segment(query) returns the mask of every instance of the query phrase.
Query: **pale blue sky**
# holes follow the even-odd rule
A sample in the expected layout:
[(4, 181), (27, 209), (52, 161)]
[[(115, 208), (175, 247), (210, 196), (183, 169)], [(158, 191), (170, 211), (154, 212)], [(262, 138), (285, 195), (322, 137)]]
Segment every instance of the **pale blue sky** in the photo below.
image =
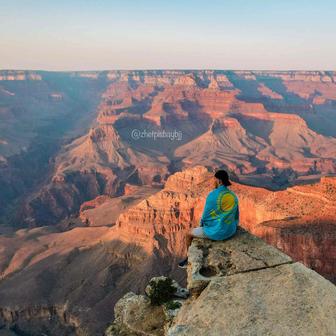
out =
[(109, 69), (155, 69), (159, 68), (212, 69), (336, 69), (336, 0), (210, 0), (206, 1), (196, 0), (62, 0), (55, 1), (43, 0), (0, 0), (0, 69), (92, 70)]

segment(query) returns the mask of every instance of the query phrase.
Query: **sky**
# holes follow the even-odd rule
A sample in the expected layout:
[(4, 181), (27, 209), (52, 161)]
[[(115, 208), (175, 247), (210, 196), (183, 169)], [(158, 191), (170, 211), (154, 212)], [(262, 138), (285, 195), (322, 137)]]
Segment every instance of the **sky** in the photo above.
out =
[(177, 0), (7, 0), (0, 0), (0, 69), (65, 70), (151, 69), (237, 69), (292, 70), (296, 69), (309, 70), (336, 70), (336, 0), (330, 0)]

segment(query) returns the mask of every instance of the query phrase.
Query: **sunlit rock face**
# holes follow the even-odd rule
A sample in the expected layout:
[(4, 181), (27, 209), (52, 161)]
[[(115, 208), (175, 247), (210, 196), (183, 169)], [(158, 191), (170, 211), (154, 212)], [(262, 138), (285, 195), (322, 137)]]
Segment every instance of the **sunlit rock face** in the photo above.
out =
[(211, 190), (209, 178), (211, 176), (205, 167), (199, 166), (173, 175), (169, 177), (163, 190), (140, 202), (123, 213), (119, 217), (116, 224), (118, 231), (123, 239), (141, 244), (148, 253), (155, 253), (166, 255), (167, 253), (177, 260), (185, 255), (185, 236), (191, 227), (198, 225), (201, 215), (206, 193)]
[(312, 268), (335, 283), (335, 238), (335, 228), (336, 218), (335, 213), (336, 178), (323, 178), (317, 183), (292, 187), (282, 191), (272, 192), (265, 189), (238, 185), (232, 187), (240, 197), (241, 221), (243, 227), (273, 245), (277, 247), (297, 260)]

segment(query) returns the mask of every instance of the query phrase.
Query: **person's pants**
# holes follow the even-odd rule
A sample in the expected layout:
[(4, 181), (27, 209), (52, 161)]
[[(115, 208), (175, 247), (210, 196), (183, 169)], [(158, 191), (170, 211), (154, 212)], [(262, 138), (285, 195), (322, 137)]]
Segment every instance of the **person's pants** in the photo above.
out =
[(191, 234), (193, 237), (202, 238), (207, 238), (204, 232), (203, 227), (196, 227), (191, 230)]

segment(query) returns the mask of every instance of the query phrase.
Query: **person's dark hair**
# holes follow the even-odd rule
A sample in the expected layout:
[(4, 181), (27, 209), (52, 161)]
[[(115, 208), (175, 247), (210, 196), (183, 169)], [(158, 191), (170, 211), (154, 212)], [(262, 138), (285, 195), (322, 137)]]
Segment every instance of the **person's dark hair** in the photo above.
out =
[(231, 184), (230, 180), (229, 182), (229, 177), (228, 173), (224, 170), (220, 170), (216, 171), (216, 172), (214, 176), (216, 176), (214, 177), (221, 181), (221, 183), (225, 186), (230, 186)]

